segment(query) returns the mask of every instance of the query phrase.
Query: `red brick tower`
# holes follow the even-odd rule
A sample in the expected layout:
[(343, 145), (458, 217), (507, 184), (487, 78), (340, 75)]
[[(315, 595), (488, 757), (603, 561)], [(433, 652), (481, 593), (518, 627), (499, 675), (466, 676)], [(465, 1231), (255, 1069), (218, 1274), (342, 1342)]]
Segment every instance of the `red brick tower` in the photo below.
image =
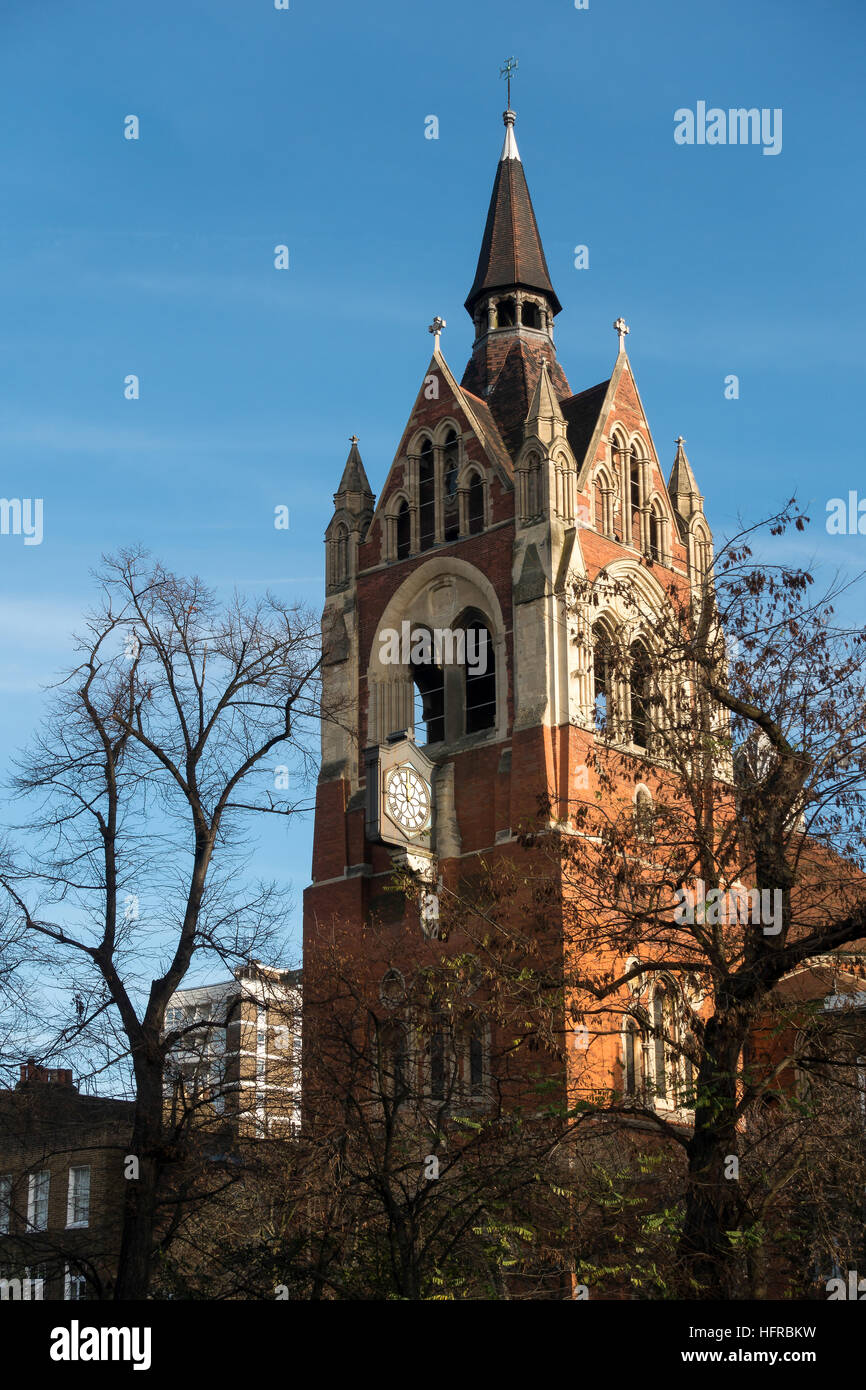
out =
[[(473, 857), (515, 845), (515, 830), (537, 816), (540, 796), (562, 806), (586, 786), (587, 745), (595, 738), (597, 700), (615, 704), (622, 742), (639, 756), (645, 733), (630, 703), (629, 683), (610, 691), (592, 646), (600, 624), (616, 622), (615, 603), (569, 612), (565, 596), (574, 578), (594, 582), (602, 571), (627, 584), (648, 608), (660, 602), (673, 572), (687, 585), (706, 563), (711, 540), (694, 476), (680, 441), (667, 487), (625, 349), (626, 325), (618, 319), (619, 350), (610, 378), (574, 395), (556, 356), (553, 331), (560, 304), (550, 278), (509, 112), (475, 278), (465, 304), (477, 332), (470, 360), (459, 383), (440, 352), (441, 319), (433, 321), (434, 349), (376, 505), (354, 438), (327, 532), (327, 594), (323, 618), (325, 698), (342, 712), (324, 727), (316, 812), (312, 883), (305, 895), (304, 959), (306, 972), (337, 922), (348, 926), (349, 948), (375, 972), (380, 966), (366, 925), (395, 902), (385, 891), (397, 859), (447, 883), (471, 872)], [(473, 671), (446, 649), (425, 665), (406, 644), (419, 629), (434, 633), (482, 632), (486, 669)], [(441, 949), (410, 902), (393, 938), (413, 969), (426, 953)], [(613, 1042), (600, 1060), (611, 1072), (625, 1064)], [(404, 730), (418, 742), (395, 739)]]

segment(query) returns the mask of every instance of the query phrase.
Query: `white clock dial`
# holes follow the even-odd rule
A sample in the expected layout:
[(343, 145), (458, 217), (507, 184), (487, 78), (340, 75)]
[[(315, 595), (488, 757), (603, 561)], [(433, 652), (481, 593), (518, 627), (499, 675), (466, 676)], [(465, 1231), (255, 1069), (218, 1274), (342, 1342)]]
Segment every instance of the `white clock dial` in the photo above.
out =
[(385, 794), (387, 811), (393, 821), (409, 834), (417, 834), (426, 828), (430, 813), (430, 796), (429, 789), (423, 778), (411, 767), (401, 766), (390, 771), (385, 781)]

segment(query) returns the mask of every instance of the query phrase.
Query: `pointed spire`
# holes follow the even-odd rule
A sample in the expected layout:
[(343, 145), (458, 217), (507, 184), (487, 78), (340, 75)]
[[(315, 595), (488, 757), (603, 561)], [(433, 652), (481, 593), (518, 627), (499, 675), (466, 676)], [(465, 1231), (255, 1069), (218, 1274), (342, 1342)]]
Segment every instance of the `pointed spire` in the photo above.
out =
[(554, 315), (560, 311), (561, 305), (553, 289), (527, 184), (514, 133), (515, 113), (509, 109), (503, 114), (506, 135), (492, 193), (474, 281), (464, 305), (472, 317), (476, 302), (485, 293), (496, 289), (520, 288), (544, 294), (548, 298)]
[(353, 435), (350, 440), (351, 446), (343, 472), (339, 488), (335, 496), (335, 500), (350, 494), (356, 494), (361, 498), (373, 499), (374, 495), (370, 486), (358, 448), (358, 437)]
[(692, 469), (684, 448), (685, 439), (679, 435), (676, 441), (677, 450), (668, 483), (668, 492), (675, 509), (686, 521), (696, 512), (703, 510), (703, 501)]
[(565, 434), (566, 425), (559, 401), (552, 384), (547, 361), (542, 359), (540, 372), (524, 426), (524, 437), (537, 436), (543, 443), (550, 443), (557, 434)]

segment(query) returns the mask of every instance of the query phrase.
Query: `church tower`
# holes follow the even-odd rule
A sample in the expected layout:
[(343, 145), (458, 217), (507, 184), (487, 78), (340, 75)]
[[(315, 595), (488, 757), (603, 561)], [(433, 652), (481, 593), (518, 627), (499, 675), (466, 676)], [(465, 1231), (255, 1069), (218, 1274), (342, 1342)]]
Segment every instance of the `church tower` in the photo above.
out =
[[(326, 535), (327, 593), (323, 618), (323, 684), (326, 709), (316, 809), (312, 883), (305, 895), (304, 966), (312, 971), (323, 943), (338, 937), (375, 983), (403, 951), (407, 969), (447, 948), (416, 901), (389, 892), (395, 866), (410, 868), (435, 893), (438, 885), (466, 883), (480, 857), (527, 853), (516, 843), (519, 829), (538, 823), (540, 803), (547, 797), (555, 820), (586, 786), (588, 756), (604, 703), (623, 746), (640, 758), (649, 740), (634, 682), (607, 675), (599, 655), (605, 628), (625, 620), (612, 597), (574, 607), (569, 594), (599, 592), (600, 575), (621, 582), (649, 609), (662, 601), (667, 584), (696, 584), (708, 563), (712, 542), (700, 493), (680, 438), (667, 486), (625, 346), (628, 326), (617, 318), (618, 349), (609, 378), (574, 394), (556, 354), (553, 322), (562, 309), (550, 276), (509, 109), (475, 275), (465, 305), (475, 329), (471, 356), (460, 381), (443, 356), (440, 318), (432, 323), (433, 348), (378, 499), (374, 499), (354, 436)], [(613, 1076), (625, 1066), (618, 1042), (605, 1039), (599, 1063)], [(558, 950), (558, 922), (550, 919), (551, 947)]]

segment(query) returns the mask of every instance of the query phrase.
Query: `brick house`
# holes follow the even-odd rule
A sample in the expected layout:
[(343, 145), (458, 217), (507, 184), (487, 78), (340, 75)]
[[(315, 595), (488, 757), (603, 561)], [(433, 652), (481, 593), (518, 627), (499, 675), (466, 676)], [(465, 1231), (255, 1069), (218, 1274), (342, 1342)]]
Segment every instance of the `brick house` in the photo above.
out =
[(109, 1297), (119, 1247), (124, 1193), (124, 1157), (128, 1150), (132, 1124), (132, 1102), (80, 1094), (68, 1069), (42, 1067), (31, 1061), (21, 1066), (21, 1077), (15, 1089), (0, 1091), (0, 1276), (3, 1298), (72, 1300)]
[(275, 970), (253, 961), (235, 970), (233, 978), (225, 982), (179, 990), (170, 999), (166, 1013), (166, 1032), (178, 1031), (180, 1035), (170, 1056), (166, 1077), (166, 1097), (171, 1105), (196, 1111), (196, 1119), (212, 1128), (229, 1131), (240, 1137), (292, 1135), (299, 1127), (301, 1037), (301, 971)]

